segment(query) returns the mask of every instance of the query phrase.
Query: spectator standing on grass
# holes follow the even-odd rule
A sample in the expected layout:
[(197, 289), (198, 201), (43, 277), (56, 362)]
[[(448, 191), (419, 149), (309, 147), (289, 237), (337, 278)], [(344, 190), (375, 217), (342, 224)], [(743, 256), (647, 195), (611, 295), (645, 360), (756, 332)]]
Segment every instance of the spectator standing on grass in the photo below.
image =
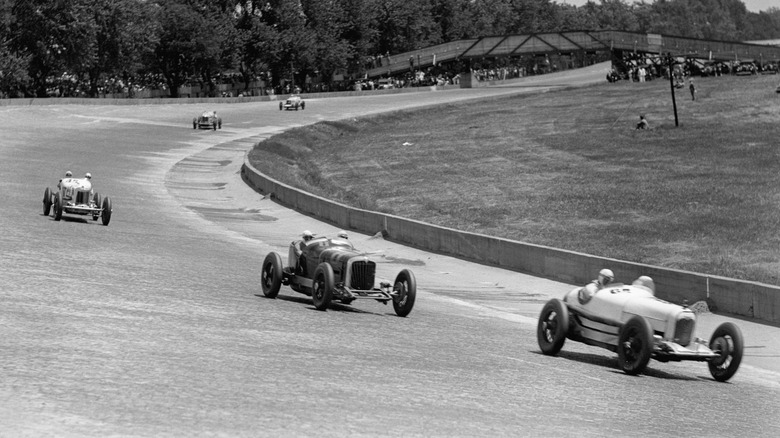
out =
[(690, 78), (689, 81), (689, 89), (691, 94), (692, 100), (696, 101), (695, 100), (695, 87), (694, 83), (693, 78)]

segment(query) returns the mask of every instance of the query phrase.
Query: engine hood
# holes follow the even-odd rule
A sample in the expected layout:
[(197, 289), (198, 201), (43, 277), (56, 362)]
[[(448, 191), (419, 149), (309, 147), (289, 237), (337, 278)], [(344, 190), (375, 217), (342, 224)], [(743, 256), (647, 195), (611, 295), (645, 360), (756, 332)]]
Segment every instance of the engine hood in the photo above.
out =
[(61, 186), (70, 189), (80, 191), (92, 191), (92, 186), (91, 181), (85, 178), (66, 178), (61, 181)]

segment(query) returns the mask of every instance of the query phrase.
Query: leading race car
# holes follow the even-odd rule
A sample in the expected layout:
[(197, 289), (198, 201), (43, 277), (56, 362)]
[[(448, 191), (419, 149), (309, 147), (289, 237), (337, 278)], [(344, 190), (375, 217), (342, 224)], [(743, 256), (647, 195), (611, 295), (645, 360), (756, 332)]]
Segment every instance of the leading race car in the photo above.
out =
[(661, 362), (678, 361), (706, 361), (713, 378), (718, 381), (727, 381), (736, 373), (743, 355), (744, 341), (740, 330), (734, 323), (726, 322), (716, 328), (709, 342), (693, 336), (697, 317), (689, 308), (664, 301), (654, 297), (654, 288), (639, 280), (630, 286), (618, 283), (603, 286), (590, 296), (585, 288), (576, 288), (566, 294), (563, 300), (553, 299), (547, 302), (541, 312), (537, 328), (537, 338), (541, 351), (546, 355), (556, 355), (562, 348), (566, 338), (607, 349), (617, 353), (619, 366), (627, 374), (634, 375), (643, 372), (651, 358)]
[(52, 210), (55, 221), (60, 221), (64, 213), (88, 216), (91, 215), (94, 222), (100, 217), (103, 225), (108, 226), (112, 213), (112, 204), (109, 196), (101, 197), (98, 193), (93, 191), (90, 173), (86, 174), (85, 178), (72, 178), (69, 171), (67, 176), (58, 183), (57, 190), (46, 188), (43, 199), (43, 214), (48, 216)]
[(300, 108), (301, 110), (305, 110), (305, 101), (299, 96), (295, 95), (291, 95), (283, 102), (279, 102), (279, 107), (280, 111), (283, 110), (296, 110), (296, 111)]
[(200, 116), (193, 119), (193, 129), (212, 129), (214, 130), (221, 129), (222, 121), (221, 117), (217, 116), (216, 111), (205, 111)]
[(288, 285), (295, 291), (311, 296), (316, 309), (325, 311), (332, 301), (339, 301), (344, 304), (349, 304), (358, 299), (372, 299), (386, 304), (391, 301), (396, 314), (401, 317), (407, 316), (413, 308), (416, 296), (416, 278), (410, 270), (404, 269), (397, 275), (393, 284), (386, 281), (381, 282), (379, 288), (375, 287), (376, 263), (364, 254), (354, 249), (347, 239), (319, 237), (308, 240), (297, 240), (290, 244), (288, 256), (288, 267), (283, 267), (281, 255), (274, 252), (268, 253), (263, 262), (261, 272), (261, 284), (264, 295), (274, 299), (278, 294), (282, 285)]

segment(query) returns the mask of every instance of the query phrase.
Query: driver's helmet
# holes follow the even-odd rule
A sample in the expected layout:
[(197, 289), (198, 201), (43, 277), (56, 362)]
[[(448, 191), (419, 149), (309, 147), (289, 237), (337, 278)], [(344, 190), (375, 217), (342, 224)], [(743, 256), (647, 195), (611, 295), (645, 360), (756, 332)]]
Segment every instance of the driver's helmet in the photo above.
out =
[(305, 230), (302, 234), (302, 238), (304, 241), (308, 241), (312, 239), (314, 237), (312, 232), (308, 230)]
[(91, 179), (92, 177), (91, 173), (87, 172), (85, 175), (86, 180), (87, 179)]
[(72, 177), (72, 172), (70, 171), (66, 171), (65, 176), (66, 177)]
[(344, 239), (348, 239), (348, 233), (346, 231), (342, 230), (338, 232), (338, 237)]
[(651, 277), (642, 275), (633, 281), (632, 285), (637, 286), (643, 287), (649, 289), (654, 295), (655, 291), (655, 287), (654, 282)]
[(602, 269), (599, 273), (597, 281), (600, 286), (606, 286), (614, 281), (614, 273), (609, 269)]

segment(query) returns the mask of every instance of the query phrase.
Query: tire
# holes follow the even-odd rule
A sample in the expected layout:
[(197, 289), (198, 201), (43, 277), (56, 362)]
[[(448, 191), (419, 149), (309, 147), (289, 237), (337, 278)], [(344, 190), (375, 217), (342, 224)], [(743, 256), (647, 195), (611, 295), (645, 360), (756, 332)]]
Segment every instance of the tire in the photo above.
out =
[(312, 298), (315, 308), (322, 311), (326, 310), (329, 305), (332, 298), (334, 283), (334, 273), (332, 267), (327, 263), (322, 262), (318, 265), (314, 272), (312, 291)]
[[(93, 202), (95, 206), (95, 207), (100, 208), (101, 204), (101, 198), (98, 192), (93, 193)], [(93, 217), (93, 221), (97, 221), (101, 214), (97, 213), (92, 215), (92, 219)]]
[(112, 211), (112, 205), (110, 197), (106, 196), (106, 197), (102, 199), (102, 210), (101, 216), (103, 225), (106, 226), (108, 225), (111, 219)]
[(193, 121), (193, 129), (197, 129), (197, 121), (195, 118)]
[(44, 194), (43, 203), (43, 215), (47, 217), (50, 213), (52, 205), (52, 197), (50, 188), (46, 187)]
[(569, 318), (568, 309), (563, 301), (559, 299), (551, 299), (545, 305), (541, 311), (537, 327), (537, 338), (538, 344), (543, 354), (552, 356), (557, 355), (564, 345), (569, 329)]
[(647, 320), (639, 315), (635, 315), (622, 326), (619, 333), (617, 349), (619, 367), (627, 374), (632, 375), (636, 375), (644, 371), (652, 355), (653, 347), (653, 332), (651, 327)]
[(275, 252), (270, 252), (264, 259), (261, 270), (261, 286), (264, 295), (269, 298), (276, 298), (281, 288), (283, 274), (282, 261), (281, 256)]
[(301, 105), (301, 110), (305, 110), (305, 102), (302, 102)]
[(220, 119), (218, 119), (217, 126), (218, 124), (218, 129), (221, 129), (222, 127), (222, 120)]
[(279, 110), (282, 111), (283, 107), (283, 103), (281, 102), (279, 102)]
[(396, 314), (400, 317), (405, 317), (412, 311), (416, 297), (416, 280), (414, 275), (409, 269), (403, 269), (397, 276), (395, 280), (393, 290), (398, 293), (398, 297), (393, 299), (393, 306)]
[(62, 209), (62, 201), (61, 194), (57, 193), (54, 198), (54, 202), (53, 206), (54, 210), (54, 217), (55, 221), (60, 221), (62, 217), (63, 212)]
[(213, 130), (216, 131), (217, 129), (217, 123), (215, 122), (213, 122), (212, 125)]
[(720, 357), (713, 359), (708, 362), (708, 366), (711, 374), (715, 380), (722, 382), (729, 380), (738, 370), (743, 355), (744, 343), (743, 337), (740, 329), (734, 324), (729, 321), (718, 326), (713, 333), (708, 347), (713, 351), (720, 352)]

